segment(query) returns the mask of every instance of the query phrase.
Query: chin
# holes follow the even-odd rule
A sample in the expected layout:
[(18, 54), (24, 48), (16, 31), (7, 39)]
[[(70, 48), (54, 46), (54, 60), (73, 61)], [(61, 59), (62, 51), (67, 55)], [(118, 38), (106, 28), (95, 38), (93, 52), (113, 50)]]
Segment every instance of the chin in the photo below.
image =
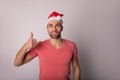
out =
[(61, 37), (58, 36), (51, 36), (52, 39), (57, 39)]
[(60, 38), (60, 35), (51, 35), (49, 36), (53, 39), (57, 39)]

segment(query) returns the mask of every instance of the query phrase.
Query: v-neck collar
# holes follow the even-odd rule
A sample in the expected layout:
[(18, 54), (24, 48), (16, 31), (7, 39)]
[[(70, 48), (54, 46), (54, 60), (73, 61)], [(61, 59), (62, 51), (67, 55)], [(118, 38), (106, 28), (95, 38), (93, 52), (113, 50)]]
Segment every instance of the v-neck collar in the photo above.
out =
[(47, 41), (50, 46), (51, 47), (56, 50), (60, 50), (64, 47), (65, 41), (66, 40), (62, 39), (63, 41), (63, 42), (60, 48), (58, 48), (58, 49), (53, 46), (50, 42), (50, 39), (47, 40)]

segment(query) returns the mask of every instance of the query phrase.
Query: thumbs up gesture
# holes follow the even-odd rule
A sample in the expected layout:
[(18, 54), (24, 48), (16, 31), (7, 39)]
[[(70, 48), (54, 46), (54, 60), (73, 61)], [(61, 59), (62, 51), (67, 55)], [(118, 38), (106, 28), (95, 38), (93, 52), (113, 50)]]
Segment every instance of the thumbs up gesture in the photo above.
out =
[(33, 38), (33, 33), (31, 31), (30, 37), (24, 46), (26, 48), (24, 49), (29, 49), (33, 47), (37, 44), (37, 39)]

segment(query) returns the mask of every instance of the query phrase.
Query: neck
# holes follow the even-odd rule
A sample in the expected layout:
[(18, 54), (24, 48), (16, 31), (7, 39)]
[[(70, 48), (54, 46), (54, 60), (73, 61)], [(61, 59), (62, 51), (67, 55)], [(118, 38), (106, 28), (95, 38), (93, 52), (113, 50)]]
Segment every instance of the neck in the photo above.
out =
[(54, 44), (54, 43), (57, 44), (63, 41), (63, 39), (62, 38), (58, 38), (56, 39), (50, 38), (50, 42)]
[(62, 38), (58, 38), (56, 39), (50, 38), (50, 42), (54, 47), (58, 49), (62, 46), (63, 42), (63, 39)]

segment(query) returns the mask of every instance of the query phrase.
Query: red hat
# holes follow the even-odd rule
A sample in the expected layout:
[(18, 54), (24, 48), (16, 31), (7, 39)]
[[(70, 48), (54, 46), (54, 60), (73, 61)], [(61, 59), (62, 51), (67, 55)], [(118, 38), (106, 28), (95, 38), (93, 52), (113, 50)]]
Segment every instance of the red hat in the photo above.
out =
[(59, 13), (55, 11), (53, 12), (48, 16), (47, 25), (49, 21), (56, 20), (60, 22), (62, 25), (63, 23), (62, 16), (64, 15)]

